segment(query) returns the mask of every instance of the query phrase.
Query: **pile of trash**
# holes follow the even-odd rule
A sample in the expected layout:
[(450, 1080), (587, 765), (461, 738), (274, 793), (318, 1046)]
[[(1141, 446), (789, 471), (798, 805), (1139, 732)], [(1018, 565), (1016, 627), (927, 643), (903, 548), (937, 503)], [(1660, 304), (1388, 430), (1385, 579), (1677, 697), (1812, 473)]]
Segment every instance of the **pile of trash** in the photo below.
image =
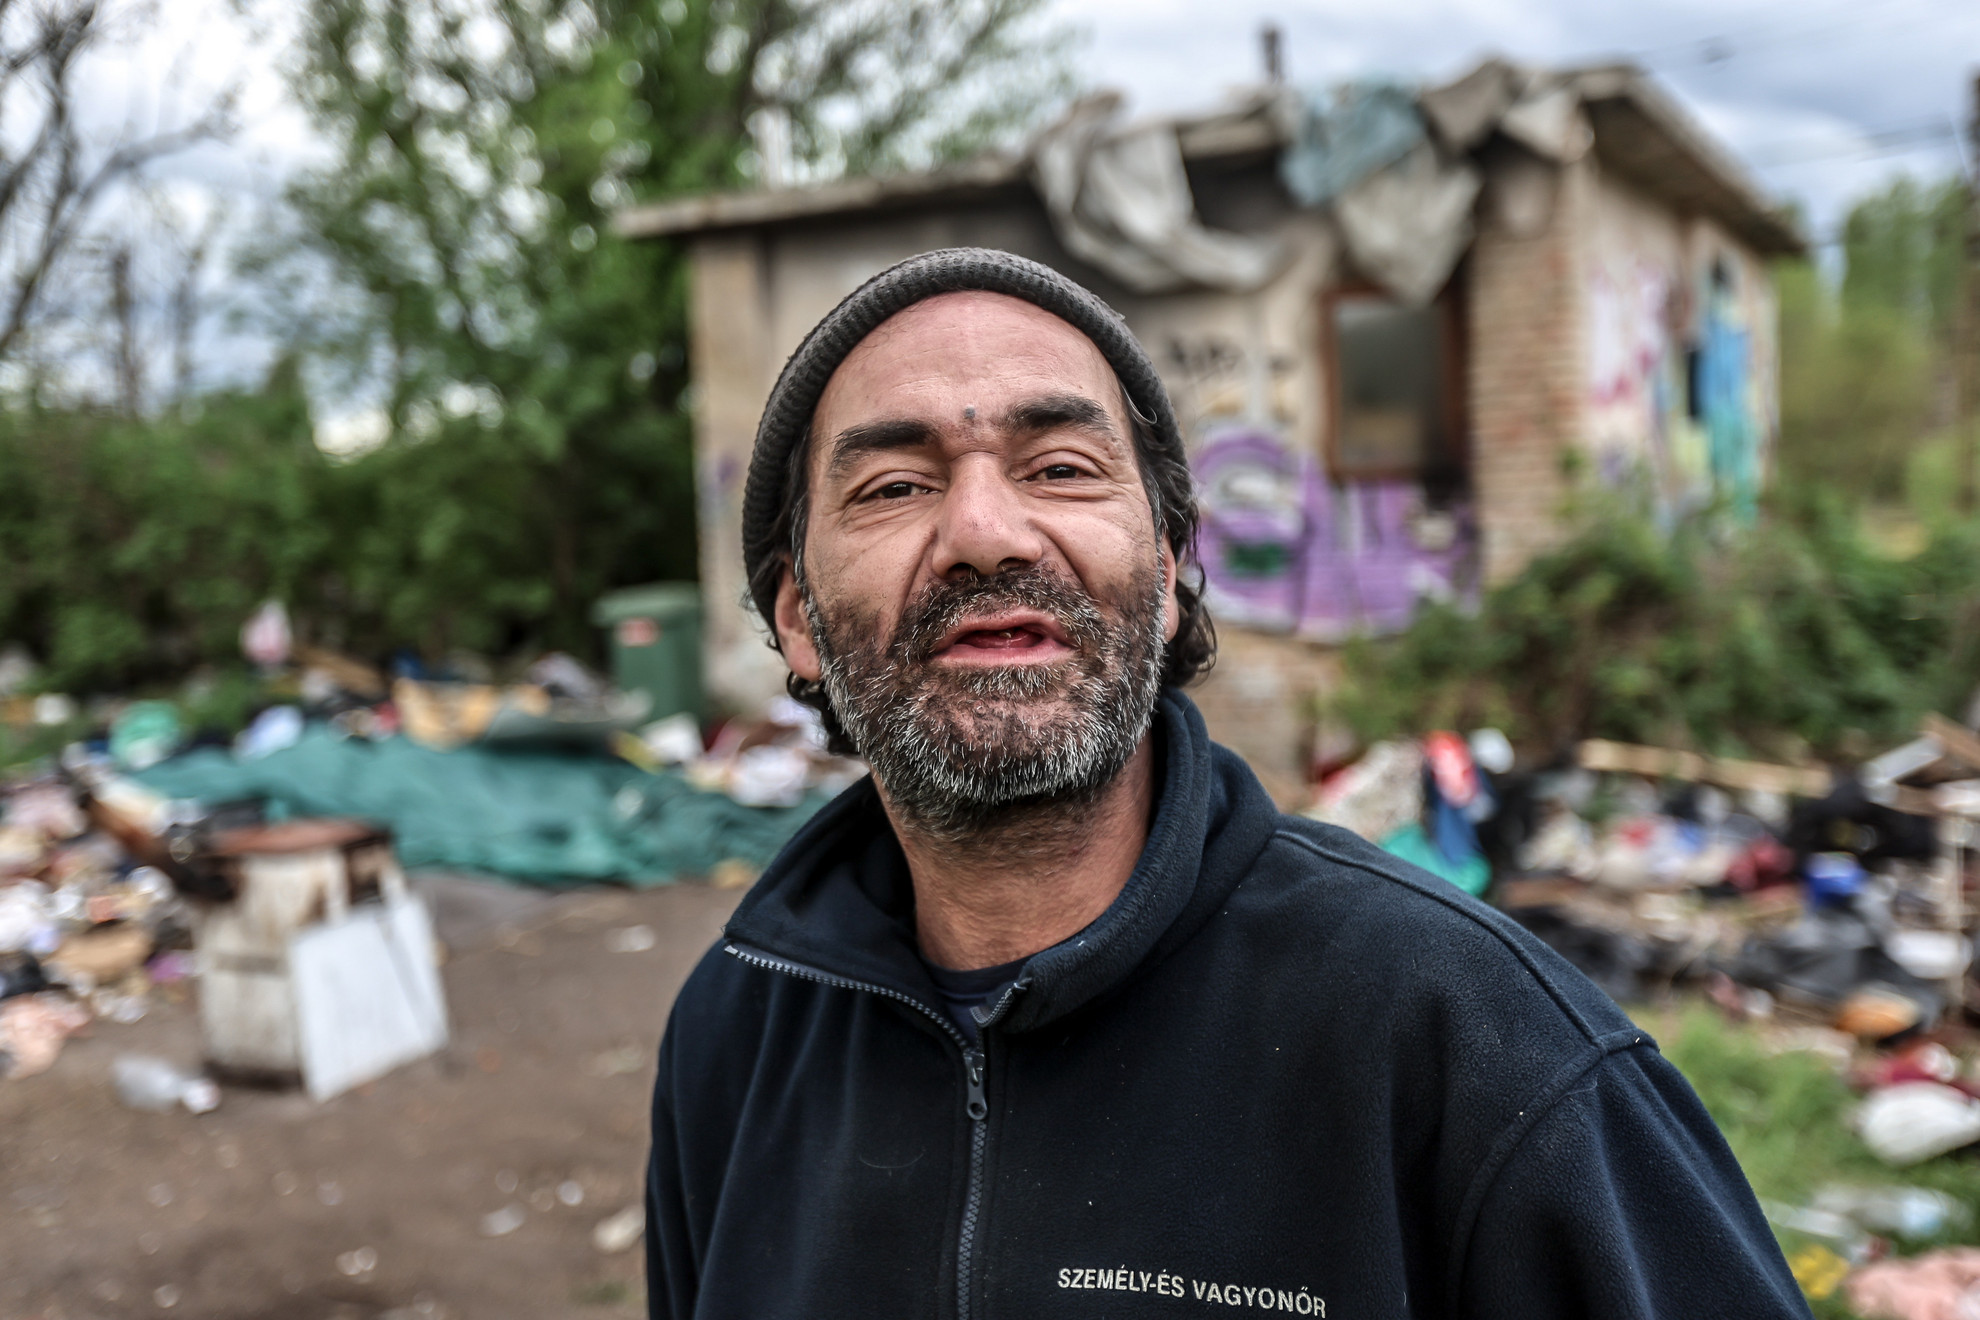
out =
[[(815, 808), (866, 773), (863, 763), (831, 753), (817, 712), (787, 698), (776, 698), (757, 717), (728, 719), (705, 732), (693, 714), (652, 720), (648, 693), (620, 690), (566, 653), (544, 654), (503, 683), (487, 660), (460, 653), (437, 665), (403, 654), (387, 671), (326, 648), (297, 643), (282, 607), (271, 602), (245, 623), (241, 647), (255, 674), (253, 715), (237, 732), (199, 724), (214, 680), (196, 677), (179, 698), (61, 704), (64, 720), (87, 719), (94, 728), (64, 756), (92, 757), (194, 821), (218, 811), (248, 811), (257, 821), (329, 816), (365, 819), (391, 831), (405, 866), (472, 870), (550, 886), (612, 880), (644, 885), (717, 874), (730, 884), (757, 873)], [(0, 716), (35, 720), (38, 701), (8, 707)], [(9, 671), (16, 686), (32, 675), (22, 661)]]
[[(201, 870), (202, 847), (225, 831), (306, 818), (352, 818), (389, 831), (404, 866), (468, 870), (553, 886), (610, 880), (645, 886), (697, 875), (730, 885), (748, 882), (817, 807), (865, 773), (864, 764), (831, 753), (817, 712), (781, 697), (754, 718), (728, 719), (706, 732), (691, 714), (651, 720), (647, 693), (621, 691), (567, 654), (544, 654), (505, 683), (482, 658), (457, 654), (438, 667), (401, 655), (387, 672), (346, 655), (297, 642), (279, 603), (261, 607), (241, 630), (250, 706), (214, 727), (216, 677), (196, 674), (175, 699), (73, 698), (34, 690), (36, 667), (18, 646), (0, 652), (0, 724), (51, 752), (0, 779), (0, 1077), (32, 1075), (51, 1066), (68, 1038), (98, 1019), (136, 1022), (156, 994), (184, 995), (194, 974), (192, 904), (228, 898), (221, 877)], [(132, 1063), (128, 1092), (148, 1096), (172, 1090)]]
[(1804, 1293), (1815, 1302), (1843, 1293), (1853, 1311), (1869, 1320), (1955, 1320), (1975, 1312), (1962, 1305), (1980, 1305), (1980, 1249), (1944, 1246), (1906, 1259), (1893, 1256), (1894, 1247), (1944, 1239), (1970, 1230), (1973, 1214), (1964, 1202), (1944, 1192), (1915, 1186), (1834, 1184), (1822, 1187), (1803, 1205), (1762, 1201), (1769, 1220), (1801, 1244), (1789, 1253), (1788, 1263)]
[(167, 873), (127, 846), (135, 818), (154, 813), (160, 804), (121, 779), (105, 775), (88, 782), (74, 774), (45, 774), (0, 784), (0, 1077), (30, 1076), (51, 1067), (67, 1039), (98, 1018), (128, 1024), (144, 1017), (154, 993), (182, 995), (193, 970), (188, 909)]
[(1502, 789), (1498, 780), (1514, 768), (1514, 752), (1503, 732), (1485, 728), (1463, 739), (1450, 732), (1434, 732), (1421, 741), (1378, 742), (1359, 759), (1324, 779), (1308, 816), (1350, 829), (1382, 847), (1475, 895), (1483, 893), (1494, 875), (1479, 828), (1500, 817)]
[(1309, 815), (1341, 825), (1503, 908), (1622, 1001), (1638, 1001), (1691, 982), (1740, 1015), (1767, 1016), (1783, 1005), (1871, 1042), (1928, 1031), (1963, 1007), (1973, 950), (1964, 848), (1980, 805), (1980, 735), (1934, 716), (1919, 739), (1853, 771), (1771, 765), (1599, 741), (1583, 743), (1571, 759), (1532, 769), (1518, 769), (1509, 743), (1493, 729), (1378, 744), (1321, 782)]
[[(1848, 1122), (1865, 1149), (1887, 1168), (1911, 1168), (1980, 1148), (1980, 1059), (1965, 1012), (1975, 998), (1972, 846), (1980, 839), (1980, 734), (1934, 715), (1915, 740), (1855, 768), (1788, 766), (1714, 758), (1668, 749), (1590, 741), (1548, 764), (1522, 766), (1496, 730), (1379, 743), (1321, 780), (1308, 815), (1343, 826), (1500, 907), (1622, 1002), (1644, 1003), (1683, 988), (1702, 995), (1728, 1017), (1757, 1025), (1770, 1050), (1809, 1051), (1829, 1061), (1861, 1098)], [(1972, 1236), (1974, 1206), (1933, 1187), (1835, 1183), (1794, 1204), (1766, 1202), (1765, 1211), (1790, 1242), (1790, 1265), (1810, 1298), (1840, 1297), (1861, 1316), (1921, 1320), (1980, 1317), (1980, 1249), (1939, 1245)]]

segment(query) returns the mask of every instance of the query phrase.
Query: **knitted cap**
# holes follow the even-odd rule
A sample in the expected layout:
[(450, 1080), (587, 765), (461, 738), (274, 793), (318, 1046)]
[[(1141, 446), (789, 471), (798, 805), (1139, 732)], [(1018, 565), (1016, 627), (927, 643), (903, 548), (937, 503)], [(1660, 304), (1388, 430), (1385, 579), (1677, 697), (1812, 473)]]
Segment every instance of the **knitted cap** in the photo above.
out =
[[(896, 313), (933, 296), (957, 291), (988, 291), (1023, 299), (1061, 318), (1086, 335), (1112, 366), (1134, 407), (1151, 426), (1153, 451), (1140, 455), (1144, 466), (1187, 468), (1185, 450), (1167, 392), (1153, 364), (1118, 313), (1085, 288), (1045, 266), (1009, 253), (981, 248), (951, 248), (918, 255), (879, 273), (843, 300), (806, 337), (786, 363), (765, 405), (745, 486), (742, 516), (744, 563), (754, 602), (766, 622), (774, 619), (775, 581), (759, 572), (767, 560), (790, 548), (789, 504), (802, 474), (791, 471), (821, 395), (836, 369), (870, 332)], [(1163, 508), (1165, 529), (1173, 545), (1184, 548), (1194, 536), (1195, 512), (1185, 499), (1181, 509)]]

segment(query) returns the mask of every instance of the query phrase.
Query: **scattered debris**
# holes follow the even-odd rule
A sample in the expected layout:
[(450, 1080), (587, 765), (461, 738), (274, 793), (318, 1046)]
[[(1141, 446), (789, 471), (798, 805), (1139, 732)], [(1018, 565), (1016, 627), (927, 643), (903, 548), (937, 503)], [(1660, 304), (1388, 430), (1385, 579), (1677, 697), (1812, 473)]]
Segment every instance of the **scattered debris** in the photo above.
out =
[(1907, 1081), (1882, 1088), (1869, 1095), (1856, 1116), (1856, 1129), (1872, 1152), (1887, 1163), (1900, 1166), (1912, 1164), (1980, 1141), (1980, 1102), (1957, 1088), (1932, 1081)]
[(234, 753), (240, 760), (255, 760), (294, 745), (301, 739), (305, 726), (304, 715), (300, 708), (292, 705), (276, 705), (263, 710), (234, 741)]
[(286, 664), (290, 657), (294, 643), (293, 632), (286, 606), (278, 600), (268, 600), (263, 603), (243, 626), (241, 634), (242, 651), (246, 658), (264, 670), (271, 670)]
[(1931, 1239), (1951, 1230), (1963, 1229), (1971, 1223), (1971, 1211), (1964, 1203), (1944, 1192), (1912, 1186), (1857, 1187), (1834, 1185), (1819, 1189), (1811, 1205), (1816, 1209), (1848, 1218), (1865, 1230), (1913, 1240)]
[(336, 1260), (338, 1271), (348, 1277), (356, 1277), (368, 1274), (376, 1269), (378, 1262), (378, 1254), (374, 1248), (365, 1246), (340, 1254)]
[(505, 1236), (518, 1230), (526, 1222), (527, 1212), (521, 1204), (513, 1202), (484, 1216), (480, 1222), (479, 1229), (482, 1236), (491, 1238)]
[(184, 736), (176, 708), (171, 703), (162, 701), (140, 701), (127, 705), (111, 724), (108, 746), (110, 754), (118, 765), (127, 769), (141, 770), (162, 761), (178, 750)]
[(120, 1099), (131, 1108), (161, 1112), (181, 1105), (194, 1114), (208, 1113), (219, 1106), (221, 1096), (217, 1085), (205, 1077), (184, 1071), (164, 1060), (142, 1054), (127, 1054), (116, 1058), (111, 1074)]
[[(731, 721), (717, 734), (714, 749), (682, 770), (647, 767), (601, 749), (484, 742), (441, 751), (405, 737), (362, 738), (341, 733), (331, 724), (311, 722), (294, 744), (248, 761), (221, 748), (196, 748), (136, 777), (166, 802), (195, 802), (193, 816), (243, 802), (263, 804), (270, 817), (346, 817), (369, 820), (389, 829), (404, 865), (473, 871), (555, 886), (601, 880), (647, 885), (709, 874), (732, 859), (760, 869), (819, 804), (865, 772), (863, 765), (824, 753), (821, 734), (780, 706), (775, 720)], [(765, 755), (802, 768), (773, 783), (763, 773)], [(755, 748), (767, 749), (738, 771), (738, 758)], [(741, 799), (789, 802), (780, 807), (747, 806)], [(788, 702), (813, 720), (816, 713)]]
[(643, 923), (610, 931), (605, 938), (605, 944), (608, 951), (624, 953), (636, 953), (649, 951), (656, 946), (657, 938), (653, 928)]
[(1820, 1243), (1810, 1243), (1789, 1257), (1788, 1264), (1797, 1283), (1811, 1300), (1820, 1301), (1832, 1296), (1848, 1276), (1851, 1266), (1848, 1260)]
[(1572, 762), (1522, 769), (1510, 745), (1493, 729), (1377, 744), (1321, 781), (1308, 815), (1350, 828), (1423, 869), (1490, 898), (1620, 1000), (1638, 1000), (1693, 981), (1734, 1018), (1771, 1016), (1783, 1003), (1872, 1043), (1928, 1031), (1964, 1005), (1973, 956), (1964, 847), (1980, 814), (1980, 735), (1934, 715), (1918, 739), (1852, 772), (1706, 756), (1688, 751), (1593, 740), (1578, 745)]
[(1850, 1307), (1868, 1320), (1966, 1320), (1980, 1310), (1980, 1247), (1947, 1247), (1910, 1258), (1881, 1261), (1863, 1267), (1850, 1276), (1843, 1288)]
[(0, 1004), (0, 1077), (19, 1078), (42, 1073), (54, 1063), (68, 1037), (86, 1028), (92, 1019), (88, 1010), (60, 993), (46, 992), (13, 997)]
[(592, 1234), (594, 1248), (604, 1254), (617, 1254), (630, 1249), (640, 1241), (645, 1229), (644, 1207), (637, 1202), (598, 1222)]

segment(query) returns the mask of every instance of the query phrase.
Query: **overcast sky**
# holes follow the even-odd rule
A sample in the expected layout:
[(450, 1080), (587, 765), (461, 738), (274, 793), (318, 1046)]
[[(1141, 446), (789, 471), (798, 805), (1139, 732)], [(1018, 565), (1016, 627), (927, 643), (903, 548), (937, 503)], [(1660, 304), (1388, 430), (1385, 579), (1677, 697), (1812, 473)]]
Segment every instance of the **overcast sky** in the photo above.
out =
[[(1375, 74), (1432, 80), (1460, 73), (1487, 53), (1545, 65), (1630, 57), (1646, 64), (1780, 196), (1802, 203), (1819, 231), (1831, 228), (1846, 202), (1902, 169), (1937, 177), (1959, 164), (1951, 131), (1968, 113), (1971, 77), (1980, 69), (1980, 0), (1639, 0), (1629, 6), (1588, 0), (1051, 0), (1050, 14), (1079, 32), (1077, 66), (1091, 85), (1124, 88), (1140, 111), (1203, 109), (1261, 73), (1258, 31), (1269, 20), (1283, 27), (1288, 78), (1301, 86)], [(274, 0), (251, 4), (259, 32), (244, 31), (231, 0), (167, 0), (165, 31), (132, 55), (155, 71), (176, 58), (190, 58), (197, 84), (215, 85), (236, 76), (244, 90), (244, 131), (239, 143), (183, 163), (185, 172), (257, 193), (275, 188), (285, 165), (310, 154), (308, 125), (288, 101), (276, 61), (290, 7)]]
[(1144, 111), (1186, 109), (1260, 76), (1259, 29), (1268, 19), (1282, 26), (1288, 79), (1302, 85), (1376, 74), (1433, 79), (1459, 74), (1488, 53), (1524, 62), (1563, 65), (1625, 56), (1646, 64), (1750, 165), (1773, 194), (1802, 204), (1819, 234), (1831, 232), (1847, 201), (1903, 169), (1936, 178), (1958, 164), (1950, 131), (1969, 114), (1971, 77), (1980, 70), (1980, 1), (1956, 0), (1642, 0), (1626, 5), (1586, 0), (1057, 0), (1056, 12), (1087, 30), (1082, 66), (1097, 84), (1125, 88)]
[[(1960, 167), (1954, 129), (1969, 113), (1971, 77), (1980, 66), (1980, 0), (1639, 0), (1627, 6), (1584, 0), (1050, 0), (1049, 17), (1075, 31), (1076, 66), (1089, 86), (1123, 88), (1139, 112), (1203, 110), (1261, 74), (1259, 30), (1269, 20), (1282, 27), (1288, 79), (1303, 87), (1374, 75), (1433, 81), (1459, 74), (1488, 53), (1538, 65), (1630, 58), (1646, 65), (1753, 169), (1769, 193), (1801, 206), (1818, 241), (1832, 235), (1847, 203), (1902, 171), (1936, 179)], [(250, 223), (258, 200), (273, 200), (291, 169), (321, 155), (306, 119), (290, 98), (281, 68), (292, 0), (161, 0), (158, 27), (102, 65), (100, 115), (159, 108), (160, 96), (187, 104), (226, 84), (240, 89), (242, 131), (234, 141), (188, 154), (165, 165), (192, 206), (201, 193), (232, 198), (232, 211)], [(257, 339), (214, 328), (213, 378), (255, 374)]]

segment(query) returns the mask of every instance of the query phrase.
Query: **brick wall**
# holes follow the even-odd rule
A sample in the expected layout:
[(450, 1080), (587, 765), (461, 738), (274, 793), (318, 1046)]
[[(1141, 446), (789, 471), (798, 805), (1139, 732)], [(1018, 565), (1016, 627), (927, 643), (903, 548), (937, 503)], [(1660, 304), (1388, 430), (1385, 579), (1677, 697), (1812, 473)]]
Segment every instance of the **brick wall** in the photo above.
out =
[(1244, 756), (1279, 805), (1290, 810), (1305, 805), (1310, 793), (1305, 778), (1313, 727), (1311, 716), (1314, 698), (1339, 682), (1338, 652), (1326, 646), (1234, 627), (1220, 628), (1218, 658), (1212, 671), (1187, 692), (1202, 711), (1211, 738)]
[(1490, 584), (1515, 575), (1533, 556), (1558, 543), (1565, 531), (1560, 514), (1570, 489), (1562, 460), (1580, 443), (1584, 409), (1579, 237), (1590, 182), (1586, 164), (1563, 169), (1549, 219), (1533, 233), (1518, 234), (1489, 207), (1481, 207), (1480, 230), (1467, 262), (1472, 481), (1478, 509), (1483, 574)]

